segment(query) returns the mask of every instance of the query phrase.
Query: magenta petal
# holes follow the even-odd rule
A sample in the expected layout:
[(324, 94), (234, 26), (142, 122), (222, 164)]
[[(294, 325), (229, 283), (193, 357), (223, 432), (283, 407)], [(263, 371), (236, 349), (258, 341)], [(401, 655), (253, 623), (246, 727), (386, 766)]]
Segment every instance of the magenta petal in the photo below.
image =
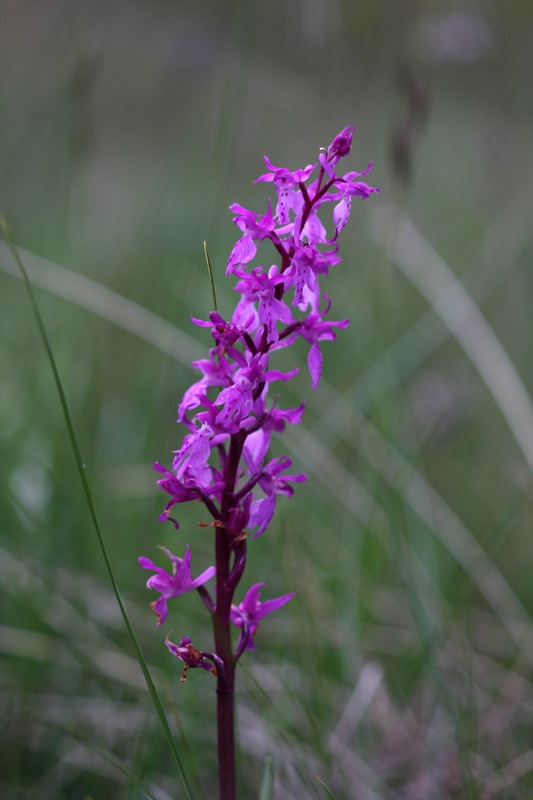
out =
[(276, 611), (292, 599), (298, 592), (293, 592), (283, 596), (268, 600), (260, 604), (260, 608), (256, 612), (255, 617), (258, 621), (268, 614)]
[(275, 495), (272, 495), (253, 502), (250, 509), (250, 527), (253, 528), (258, 526), (258, 530), (254, 533), (253, 538), (256, 539), (266, 530), (272, 519), (275, 509)]
[(274, 598), (262, 603), (259, 600), (260, 591), (265, 584), (259, 583), (251, 586), (240, 605), (231, 607), (231, 621), (238, 627), (243, 628), (248, 638), (246, 647), (251, 650), (255, 649), (253, 638), (259, 626), (260, 621), (267, 615), (273, 612), (282, 606), (295, 596), (296, 592), (282, 596), (278, 598)]
[(245, 235), (236, 243), (230, 255), (227, 266), (226, 275), (230, 274), (236, 266), (247, 263), (255, 257), (257, 250), (257, 248), (251, 236)]
[(339, 203), (335, 207), (333, 213), (333, 218), (337, 231), (340, 231), (346, 224), (350, 214), (351, 206), (351, 202), (349, 198), (345, 198), (343, 197)]
[(150, 605), (156, 614), (157, 618), (157, 626), (159, 627), (163, 624), (167, 617), (168, 613), (168, 608), (167, 604), (166, 599), (162, 596)]
[(255, 614), (256, 609), (258, 604), (260, 593), (261, 588), (266, 585), (263, 583), (258, 583), (251, 586), (246, 594), (244, 599), (241, 605), (243, 611), (249, 614)]
[(212, 578), (216, 573), (216, 566), (211, 566), (204, 571), (201, 575), (196, 578), (191, 584), (192, 588), (196, 588), (201, 585), (202, 585)]
[(312, 388), (316, 390), (322, 373), (322, 356), (318, 341), (315, 341), (311, 346), (308, 356), (308, 366), (312, 382)]
[(154, 570), (154, 571), (158, 569), (153, 562), (149, 559), (142, 556), (138, 558), (138, 562), (143, 568), (148, 569)]

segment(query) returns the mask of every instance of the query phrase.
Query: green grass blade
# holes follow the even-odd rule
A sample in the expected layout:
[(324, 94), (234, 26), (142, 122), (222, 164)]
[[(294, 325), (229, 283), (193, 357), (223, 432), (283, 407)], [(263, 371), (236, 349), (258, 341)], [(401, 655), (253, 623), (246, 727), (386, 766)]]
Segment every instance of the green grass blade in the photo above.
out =
[(328, 796), (332, 800), (337, 800), (336, 796), (334, 794), (325, 783), (317, 774), (315, 778), (320, 785), (324, 788)]
[(204, 249), (207, 265), (208, 270), (211, 289), (213, 304), (213, 310), (216, 311), (217, 309), (217, 304), (215, 287), (212, 268), (207, 245), (206, 241), (203, 242)]
[(41, 315), (27, 273), (12, 239), (5, 219), (0, 216), (0, 225), (7, 243), (21, 273), (36, 322), (50, 363), (69, 437), (91, 517), (113, 589), (129, 635), (159, 719), (173, 756), (189, 800), (194, 800), (185, 770), (150, 672), (117, 585), (90, 487), (83, 458), (75, 430), (74, 424), (57, 366)]
[[(65, 301), (85, 310), (150, 344), (160, 352), (167, 354), (189, 370), (192, 361), (199, 358), (205, 349), (201, 343), (176, 326), (138, 303), (84, 275), (62, 266), (55, 262), (19, 247), (18, 252), (23, 259), (33, 287), (38, 287)], [(23, 277), (16, 263), (7, 258), (9, 248), (6, 242), (0, 241), (0, 271), (22, 281)]]
[(73, 733), (74, 738), (100, 756), (104, 760), (125, 776), (137, 792), (146, 800), (157, 800), (154, 794), (149, 791), (135, 775), (116, 758), (111, 756), (86, 738)]
[(266, 757), (262, 782), (260, 791), (259, 800), (272, 800), (273, 796), (273, 769), (271, 757)]
[[(383, 249), (394, 264), (426, 299), (456, 339), (476, 369), (503, 415), (528, 466), (533, 471), (533, 402), (522, 379), (505, 349), (475, 302), (449, 266), (422, 235), (406, 214), (392, 206), (381, 206), (378, 212), (370, 218), (377, 236), (379, 218), (381, 223)], [(382, 224), (386, 218), (387, 225)]]

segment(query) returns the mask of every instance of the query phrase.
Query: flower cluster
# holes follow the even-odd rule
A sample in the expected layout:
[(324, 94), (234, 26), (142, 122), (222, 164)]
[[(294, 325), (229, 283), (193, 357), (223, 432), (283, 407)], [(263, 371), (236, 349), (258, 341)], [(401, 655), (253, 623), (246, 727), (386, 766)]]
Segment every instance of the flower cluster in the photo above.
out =
[[(367, 198), (377, 190), (360, 179), (371, 170), (371, 164), (363, 171), (337, 175), (338, 162), (350, 153), (354, 129), (348, 126), (320, 153), (317, 162), (295, 171), (276, 167), (265, 156), (266, 172), (255, 181), (273, 184), (277, 197), (275, 208), (269, 199), (265, 214), (257, 214), (235, 203), (230, 208), (241, 235), (230, 254), (225, 274), (235, 276), (238, 300), (230, 320), (214, 310), (207, 321), (192, 319), (196, 325), (210, 329), (213, 344), (206, 358), (193, 363), (201, 377), (184, 394), (178, 408), (178, 421), (189, 429), (180, 448), (175, 451), (171, 471), (156, 462), (155, 469), (162, 475), (158, 484), (170, 497), (161, 519), (180, 525), (173, 515), (175, 505), (192, 500), (201, 501), (212, 521), (200, 523), (216, 529), (216, 564), (193, 580), (188, 546), (183, 560), (166, 551), (173, 564), (171, 575), (144, 557), (139, 560), (142, 567), (155, 571), (146, 584), (161, 594), (152, 605), (161, 625), (167, 614), (167, 600), (196, 588), (211, 613), (233, 623), (241, 632), (234, 659), (255, 646), (253, 638), (262, 617), (286, 603), (294, 594), (259, 603), (260, 583), (252, 586), (239, 606), (232, 604), (233, 596), (245, 568), (247, 537), (258, 538), (270, 525), (279, 495), (293, 496), (294, 484), (306, 480), (305, 474), (291, 474), (292, 461), (287, 457), (267, 459), (272, 434), (301, 421), (305, 406), (282, 408), (268, 398), (271, 383), (291, 381), (299, 369), (283, 372), (270, 366), (271, 355), (301, 339), (309, 345), (307, 363), (313, 390), (318, 386), (322, 370), (321, 342), (335, 340), (337, 330), (347, 327), (349, 319), (329, 320), (330, 302), (319, 283), (339, 261), (339, 234), (348, 221), (353, 197)], [(189, 639), (183, 639), (179, 647), (168, 642), (169, 649), (189, 667), (201, 667), (215, 672), (211, 656), (195, 649)], [(270, 250), (262, 264), (255, 263), (259, 246), (268, 241)], [(217, 572), (216, 601), (203, 585)], [(329, 222), (324, 218), (329, 208)]]

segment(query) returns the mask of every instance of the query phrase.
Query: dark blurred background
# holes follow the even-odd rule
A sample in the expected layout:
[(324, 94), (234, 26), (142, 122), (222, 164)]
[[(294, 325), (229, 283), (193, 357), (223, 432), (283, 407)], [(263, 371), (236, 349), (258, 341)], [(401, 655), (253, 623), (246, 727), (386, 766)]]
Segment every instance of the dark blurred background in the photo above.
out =
[[(0, 0), (0, 206), (32, 278), (69, 401), (117, 577), (176, 731), (196, 797), (215, 796), (214, 691), (208, 677), (193, 673), (184, 685), (162, 641), (170, 628), (209, 649), (209, 622), (196, 595), (175, 600), (165, 630), (156, 630), (138, 554), (158, 559), (158, 543), (178, 552), (191, 543), (195, 574), (212, 562), (211, 534), (197, 527), (198, 508), (180, 509), (181, 531), (157, 522), (166, 499), (154, 488), (153, 460), (169, 464), (184, 434), (175, 424), (176, 404), (196, 376), (189, 364), (209, 347), (209, 336), (190, 324), (190, 314), (205, 319), (212, 306), (202, 241), (210, 247), (220, 311), (231, 315), (233, 281), (224, 277), (227, 257), (239, 232), (231, 224), (231, 202), (263, 212), (272, 186), (251, 183), (263, 170), (263, 154), (279, 166), (304, 167), (347, 124), (358, 126), (346, 170), (374, 165), (369, 180), (382, 194), (355, 204), (341, 243), (342, 262), (324, 287), (333, 302), (332, 318), (352, 320), (335, 345), (324, 344), (324, 379), (315, 394), (305, 373), (282, 389), (284, 407), (308, 399), (304, 423), (273, 446), (309, 472), (309, 481), (284, 503), (267, 534), (250, 545), (248, 580), (267, 582), (269, 597), (299, 589), (298, 599), (262, 625), (257, 652), (242, 660), (239, 709), (243, 797), (258, 797), (264, 757), (273, 756), (277, 799), (327, 796), (315, 774), (340, 798), (529, 798), (533, 789), (532, 706), (531, 472), (533, 461), (531, 330), (533, 8), (525, 2), (416, 2), (337, 0), (80, 2)], [(184, 797), (121, 621), (83, 497), (52, 378), (28, 303), (6, 246), (0, 242), (0, 487), (2, 614), (0, 630), (1, 796), (7, 798), (135, 797), (137, 792), (114, 759), (158, 797)], [(306, 364), (304, 351), (280, 354), (280, 365)]]

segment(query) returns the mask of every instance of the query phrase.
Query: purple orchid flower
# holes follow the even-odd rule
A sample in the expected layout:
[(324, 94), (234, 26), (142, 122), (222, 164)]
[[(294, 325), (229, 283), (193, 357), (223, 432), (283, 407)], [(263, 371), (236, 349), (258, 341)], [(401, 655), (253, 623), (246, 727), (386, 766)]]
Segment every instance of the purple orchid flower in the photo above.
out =
[(172, 522), (175, 528), (179, 530), (179, 522), (170, 516), (171, 509), (177, 504), (195, 500), (203, 499), (205, 503), (210, 496), (217, 495), (224, 489), (224, 482), (219, 479), (212, 482), (210, 486), (201, 488), (193, 478), (188, 478), (184, 481), (180, 481), (173, 473), (169, 471), (156, 461), (153, 468), (165, 476), (157, 481), (157, 485), (159, 486), (170, 495), (172, 499), (166, 505), (163, 513), (158, 517), (161, 522), (168, 521)]
[(290, 593), (281, 597), (268, 600), (264, 602), (259, 602), (259, 597), (261, 589), (265, 584), (263, 583), (253, 584), (246, 594), (243, 600), (238, 606), (232, 604), (230, 615), (231, 620), (235, 626), (243, 629), (240, 643), (238, 649), (243, 649), (255, 650), (254, 636), (259, 626), (260, 622), (264, 617), (280, 608), (293, 598), (298, 592)]
[[(265, 157), (267, 171), (255, 180), (273, 184), (278, 198), (274, 213), (269, 199), (265, 213), (257, 213), (235, 203), (230, 207), (240, 234), (228, 257), (226, 274), (236, 276), (238, 300), (228, 322), (217, 310), (210, 313), (208, 322), (193, 318), (193, 324), (209, 329), (213, 343), (207, 357), (193, 363), (202, 376), (185, 392), (178, 408), (178, 422), (185, 426), (185, 435), (174, 456), (171, 472), (156, 462), (160, 487), (171, 497), (159, 519), (171, 521), (177, 529), (180, 523), (170, 516), (175, 505), (195, 500), (205, 516), (197, 524), (214, 533), (216, 564), (193, 579), (189, 545), (182, 560), (163, 547), (173, 566), (170, 572), (141, 557), (140, 566), (153, 572), (146, 585), (160, 594), (152, 606), (160, 626), (168, 616), (168, 600), (196, 588), (214, 621), (215, 653), (198, 650), (186, 636), (176, 645), (167, 638), (167, 649), (184, 664), (182, 681), (188, 669), (197, 668), (216, 674), (221, 799), (236, 800), (236, 786), (233, 738), (234, 680), (237, 661), (246, 649), (255, 649), (254, 637), (262, 618), (285, 605), (295, 592), (260, 603), (261, 582), (250, 587), (240, 605), (233, 604), (235, 592), (245, 571), (248, 550), (271, 523), (279, 496), (292, 497), (295, 485), (306, 480), (305, 474), (287, 474), (293, 463), (287, 456), (267, 460), (273, 433), (281, 433), (287, 425), (301, 422), (305, 404), (283, 410), (269, 396), (271, 382), (290, 380), (299, 370), (284, 372), (269, 366), (278, 351), (305, 341), (309, 346), (307, 362), (313, 389), (317, 387), (322, 373), (321, 342), (335, 339), (338, 331), (348, 326), (348, 319), (326, 321), (331, 303), (319, 284), (339, 261), (339, 235), (349, 219), (354, 196), (364, 199), (379, 191), (362, 180), (370, 170), (337, 174), (339, 162), (350, 154), (355, 127), (347, 126), (320, 152), (317, 162), (293, 171), (275, 166)], [(270, 266), (252, 266), (264, 241), (277, 262)], [(230, 622), (241, 629), (237, 647), (232, 653)], [(213, 597), (203, 585), (217, 573), (216, 592)]]
[(359, 197), (366, 200), (373, 193), (380, 193), (379, 189), (370, 186), (366, 183), (356, 179), (366, 175), (371, 171), (372, 165), (371, 161), (367, 168), (361, 172), (357, 172), (353, 171), (345, 174), (342, 179), (336, 185), (339, 191), (340, 200), (335, 207), (333, 213), (333, 217), (337, 235), (346, 224), (350, 214), (352, 197)]
[(238, 325), (233, 322), (228, 322), (217, 312), (211, 312), (208, 321), (206, 321), (191, 317), (192, 322), (200, 327), (211, 328), (211, 334), (218, 348), (221, 348), (221, 352), (226, 354), (230, 357), (239, 360), (240, 354), (235, 347), (241, 340), (245, 339), (249, 329), (249, 325)]
[(327, 275), (331, 267), (341, 262), (336, 249), (329, 252), (321, 252), (314, 246), (310, 244), (305, 244), (298, 247), (293, 254), (291, 266), (287, 272), (286, 287), (294, 286), (294, 297), (291, 305), (298, 307), (302, 311), (306, 311), (310, 304), (313, 311), (318, 305), (320, 298), (320, 292), (318, 281), (319, 275)]
[(224, 405), (223, 409), (216, 418), (216, 422), (232, 433), (246, 426), (247, 418), (253, 407), (253, 393), (261, 383), (268, 383), (275, 380), (288, 381), (297, 374), (299, 368), (295, 368), (288, 373), (284, 373), (278, 370), (266, 370), (267, 362), (267, 356), (260, 354), (253, 356), (248, 366), (238, 371), (233, 385), (222, 391), (215, 402), (215, 405)]
[(230, 208), (236, 215), (232, 221), (243, 231), (243, 236), (236, 243), (229, 257), (226, 275), (232, 274), (235, 267), (246, 264), (255, 257), (257, 250), (256, 241), (261, 241), (266, 238), (276, 239), (274, 232), (275, 222), (272, 212), (271, 204), (269, 200), (267, 213), (261, 217), (237, 204), (233, 204)]
[(221, 357), (218, 349), (214, 348), (210, 350), (210, 358), (198, 360), (192, 363), (194, 368), (200, 370), (203, 374), (203, 378), (194, 384), (186, 391), (178, 408), (178, 422), (183, 422), (186, 418), (186, 413), (190, 410), (199, 406), (202, 402), (201, 396), (206, 394), (207, 388), (225, 386), (232, 380), (232, 375), (235, 371), (235, 365), (230, 363), (227, 358)]
[(218, 444), (228, 437), (228, 433), (217, 433), (206, 421), (201, 421), (200, 414), (194, 418), (200, 420), (200, 426), (192, 433), (186, 437), (182, 446), (178, 451), (174, 451), (175, 455), (172, 465), (178, 479), (184, 479), (188, 481), (195, 481), (198, 486), (204, 488), (209, 486), (211, 479), (211, 471), (207, 463), (211, 452), (211, 448)]
[(320, 348), (319, 342), (324, 341), (336, 341), (336, 334), (334, 328), (345, 329), (349, 324), (348, 318), (338, 321), (324, 321), (319, 314), (314, 313), (310, 313), (305, 320), (294, 329), (283, 343), (282, 346), (289, 346), (296, 338), (300, 337), (306, 340), (311, 346), (308, 355), (308, 367), (312, 382), (312, 388), (316, 390), (322, 374), (322, 354)]
[(276, 210), (276, 216), (280, 225), (285, 225), (290, 222), (289, 213), (291, 209), (297, 214), (301, 212), (303, 204), (303, 199), (301, 194), (296, 192), (296, 187), (307, 180), (316, 167), (316, 165), (309, 165), (304, 169), (300, 169), (293, 172), (285, 168), (277, 168), (270, 161), (266, 155), (264, 160), (269, 171), (258, 177), (254, 182), (256, 183), (261, 181), (270, 182), (274, 182), (278, 193), (278, 202)]
[[(279, 199), (274, 214), (269, 200), (265, 214), (257, 213), (236, 203), (232, 205), (233, 220), (242, 234), (230, 254), (227, 271), (239, 278), (236, 290), (241, 296), (229, 323), (217, 310), (210, 313), (208, 321), (193, 319), (194, 324), (209, 328), (215, 343), (207, 358), (193, 362), (202, 375), (185, 393), (178, 408), (178, 420), (190, 430), (175, 453), (171, 472), (156, 463), (156, 468), (162, 475), (157, 484), (171, 497), (160, 519), (180, 525), (170, 514), (175, 505), (194, 500), (201, 502), (214, 520), (211, 524), (231, 540), (231, 549), (243, 540), (244, 527), (250, 525), (258, 537), (269, 526), (279, 494), (293, 495), (293, 483), (305, 480), (305, 475), (283, 475), (291, 462), (288, 458), (275, 459), (264, 465), (273, 432), (281, 432), (286, 423), (299, 424), (304, 406), (284, 411), (274, 406), (268, 409), (266, 400), (272, 381), (289, 381), (299, 370), (283, 371), (268, 368), (271, 355), (303, 339), (310, 345), (307, 359), (313, 390), (318, 386), (322, 371), (321, 342), (336, 338), (336, 330), (346, 328), (348, 320), (326, 321), (320, 307), (323, 298), (319, 281), (340, 261), (338, 235), (348, 221), (353, 197), (366, 198), (378, 190), (361, 180), (371, 169), (337, 175), (338, 162), (350, 154), (355, 127), (347, 125), (319, 155), (319, 174), (313, 178), (317, 162), (293, 171), (275, 165), (265, 156), (266, 171), (255, 180), (274, 184)], [(259, 266), (246, 273), (242, 268), (255, 258), (259, 244), (270, 239), (282, 262), (267, 268)], [(333, 203), (334, 236), (329, 238), (320, 214)], [(169, 592), (175, 592), (175, 582), (168, 587), (169, 575), (153, 567), (157, 574), (150, 579), (152, 588), (161, 580)], [(303, 319), (294, 318), (290, 305), (301, 313)], [(166, 612), (165, 595), (157, 603)], [(253, 493), (258, 485), (264, 496)], [(218, 388), (218, 397), (207, 396)], [(188, 549), (183, 565), (191, 556)]]
[(193, 580), (190, 566), (191, 556), (189, 545), (187, 545), (183, 560), (165, 548), (161, 547), (172, 562), (172, 574), (164, 569), (155, 565), (151, 560), (145, 557), (139, 557), (138, 561), (142, 568), (153, 570), (155, 574), (150, 577), (146, 584), (147, 588), (156, 590), (162, 595), (150, 605), (158, 617), (158, 628), (165, 620), (168, 613), (167, 600), (193, 590), (204, 584), (215, 575), (217, 569), (213, 566), (209, 567)]
[(250, 509), (250, 527), (257, 527), (257, 531), (253, 534), (253, 539), (258, 538), (268, 527), (274, 515), (277, 495), (282, 494), (292, 498), (294, 490), (290, 483), (301, 483), (307, 481), (307, 476), (303, 473), (281, 476), (281, 473), (292, 466), (292, 460), (286, 456), (271, 460), (262, 470), (258, 482), (266, 496), (253, 502)]
[(273, 408), (269, 411), (265, 411), (261, 418), (261, 423), (256, 430), (250, 432), (246, 439), (243, 451), (243, 456), (251, 475), (260, 472), (265, 457), (270, 446), (271, 438), (274, 432), (281, 433), (284, 429), (286, 423), (297, 424), (301, 422), (305, 407), (305, 402), (298, 407), (291, 409), (283, 409)]
[[(291, 311), (285, 302), (275, 297), (279, 287), (283, 287), (285, 283), (285, 276), (278, 273), (278, 268), (275, 264), (267, 273), (262, 273), (260, 268), (255, 268), (249, 276), (245, 273), (235, 270), (235, 274), (241, 278), (235, 290), (242, 292), (242, 298), (238, 306), (239, 319), (244, 315), (250, 317), (256, 314), (257, 325), (262, 324), (266, 326), (268, 342), (276, 342), (279, 338), (277, 327), (277, 322), (289, 324), (293, 321)], [(254, 310), (256, 301), (258, 304), (257, 311)]]

